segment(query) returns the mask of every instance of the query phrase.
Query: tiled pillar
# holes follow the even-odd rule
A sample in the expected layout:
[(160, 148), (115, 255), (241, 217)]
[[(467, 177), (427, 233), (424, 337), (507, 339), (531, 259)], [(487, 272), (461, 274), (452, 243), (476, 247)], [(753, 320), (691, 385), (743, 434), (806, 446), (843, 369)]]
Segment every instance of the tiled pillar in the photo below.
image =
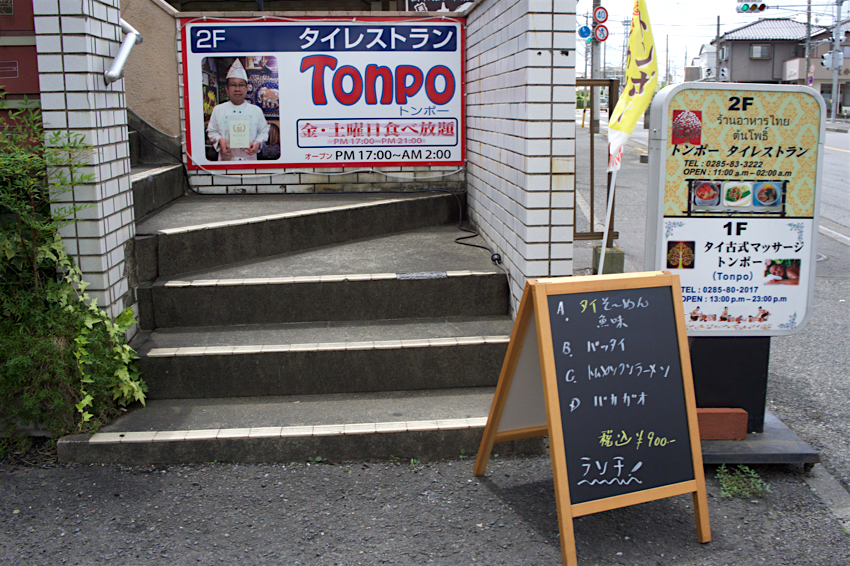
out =
[(499, 250), (510, 275), (512, 296), (516, 307), (527, 278), (572, 275), (575, 192), (575, 0), (483, 0), (474, 7), (467, 20), (467, 178), (470, 215), (484, 237)]
[(80, 184), (64, 196), (65, 203), (87, 206), (76, 214), (77, 221), (63, 228), (61, 232), (67, 250), (84, 274), (84, 280), (90, 284), (86, 292), (113, 317), (132, 304), (132, 291), (129, 287), (125, 246), (134, 236), (134, 219), (131, 187), (127, 120), (123, 79), (109, 85), (105, 84), (104, 75), (118, 51), (123, 35), (119, 26), (119, 0), (33, 0), (42, 112), (45, 131), (48, 137), (54, 132), (81, 134), (90, 151), (84, 158), (90, 164), (82, 172), (93, 175), (93, 181)]

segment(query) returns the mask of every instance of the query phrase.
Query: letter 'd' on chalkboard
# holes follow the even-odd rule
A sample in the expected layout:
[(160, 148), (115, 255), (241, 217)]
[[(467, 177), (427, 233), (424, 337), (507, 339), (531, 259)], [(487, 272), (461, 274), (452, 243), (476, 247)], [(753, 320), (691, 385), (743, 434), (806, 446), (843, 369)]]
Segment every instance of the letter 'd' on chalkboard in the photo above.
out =
[(526, 286), (473, 473), (483, 475), (494, 442), (549, 434), (564, 563), (572, 566), (577, 563), (571, 518), (686, 493), (693, 495), (699, 542), (711, 541), (687, 336), (678, 277), (665, 272), (578, 277), (529, 281)]

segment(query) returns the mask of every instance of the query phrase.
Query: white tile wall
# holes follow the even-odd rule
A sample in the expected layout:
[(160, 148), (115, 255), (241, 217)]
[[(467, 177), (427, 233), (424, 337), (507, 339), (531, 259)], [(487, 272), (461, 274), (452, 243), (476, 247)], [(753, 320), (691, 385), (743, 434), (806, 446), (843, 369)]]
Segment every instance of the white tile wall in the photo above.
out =
[(90, 165), (81, 172), (94, 174), (94, 180), (79, 185), (64, 197), (62, 201), (87, 206), (76, 214), (78, 221), (61, 229), (67, 251), (81, 268), (89, 285), (87, 292), (112, 316), (118, 316), (125, 306), (134, 302), (128, 283), (124, 247), (135, 232), (129, 176), (129, 164), (123, 90), (123, 80), (106, 85), (102, 75), (111, 63), (111, 54), (117, 53), (123, 35), (118, 28), (118, 0), (33, 0), (37, 39), (36, 43), (44, 125), (48, 135), (53, 132), (81, 134), (92, 150), (85, 156)]
[(518, 304), (526, 278), (571, 275), (572, 269), (575, 159), (575, 0), (481, 0), (467, 17), (467, 187), (470, 216), (483, 235), (501, 254), (509, 272), (514, 306)]

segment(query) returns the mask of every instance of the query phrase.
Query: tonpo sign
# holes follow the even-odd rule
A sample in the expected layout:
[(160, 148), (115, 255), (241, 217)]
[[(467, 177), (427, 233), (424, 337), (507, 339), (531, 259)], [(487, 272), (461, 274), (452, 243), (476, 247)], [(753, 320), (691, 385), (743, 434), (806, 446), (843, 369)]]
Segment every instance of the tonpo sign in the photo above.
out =
[[(190, 167), (207, 169), (413, 165), (461, 165), (464, 159), (463, 70), (463, 20), (443, 17), (439, 20), (378, 18), (266, 19), (209, 18), (183, 21), (182, 45), (187, 145)], [(260, 107), (269, 126), (268, 138), (256, 161), (222, 163), (207, 137), (207, 127), (214, 108), (228, 100), (226, 73), (237, 57), (248, 73), (246, 103)]]

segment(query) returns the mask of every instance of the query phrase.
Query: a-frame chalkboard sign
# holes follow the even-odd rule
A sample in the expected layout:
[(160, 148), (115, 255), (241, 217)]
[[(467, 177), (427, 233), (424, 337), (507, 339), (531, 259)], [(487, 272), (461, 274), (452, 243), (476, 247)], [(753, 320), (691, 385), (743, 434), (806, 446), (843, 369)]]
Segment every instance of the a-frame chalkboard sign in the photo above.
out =
[(693, 494), (698, 541), (705, 543), (711, 539), (701, 450), (679, 276), (663, 272), (563, 278), (529, 281), (525, 288), (474, 469), (475, 476), (484, 474), (494, 443), (549, 434), (563, 563), (570, 566), (577, 564), (572, 518), (687, 493)]

